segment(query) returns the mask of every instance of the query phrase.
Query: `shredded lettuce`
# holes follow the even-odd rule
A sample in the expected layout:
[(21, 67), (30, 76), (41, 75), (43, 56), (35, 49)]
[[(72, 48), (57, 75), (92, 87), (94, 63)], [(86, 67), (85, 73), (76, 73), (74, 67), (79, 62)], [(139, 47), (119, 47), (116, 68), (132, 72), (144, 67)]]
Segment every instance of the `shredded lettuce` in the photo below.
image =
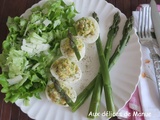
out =
[(9, 17), (8, 18), (7, 24), (9, 31), (7, 38), (3, 42), (2, 47), (3, 45), (3, 50), (0, 56), (0, 65), (2, 72), (0, 75), (0, 83), (2, 87), (1, 92), (6, 94), (4, 98), (5, 102), (10, 102), (14, 103), (18, 99), (23, 99), (25, 103), (29, 103), (29, 98), (34, 96), (40, 99), (40, 93), (44, 91), (50, 75), (50, 71), (49, 70), (51, 65), (54, 60), (58, 58), (61, 54), (59, 46), (60, 46), (60, 42), (63, 38), (67, 37), (67, 33), (68, 29), (73, 30), (74, 33), (74, 21), (73, 19), (77, 12), (75, 8), (74, 3), (66, 5), (62, 0), (49, 0), (41, 6), (34, 7), (31, 11), (31, 14), (27, 18), (23, 16), (19, 17), (17, 16), (13, 18)]

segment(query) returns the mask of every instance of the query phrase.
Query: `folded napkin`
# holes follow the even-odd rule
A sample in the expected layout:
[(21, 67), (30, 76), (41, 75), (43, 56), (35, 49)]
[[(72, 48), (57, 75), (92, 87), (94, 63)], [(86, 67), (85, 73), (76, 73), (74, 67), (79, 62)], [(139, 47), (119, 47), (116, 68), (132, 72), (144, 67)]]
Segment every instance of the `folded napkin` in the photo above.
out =
[[(154, 68), (152, 60), (150, 57), (150, 53), (148, 49), (146, 47), (142, 46), (140, 46), (141, 52), (141, 72), (139, 78), (139, 83), (134, 93), (131, 98), (128, 102), (120, 112), (120, 116), (117, 117), (122, 118), (128, 120), (160, 120), (160, 101), (156, 83), (156, 81), (154, 72)], [(137, 30), (138, 22), (138, 17), (139, 17), (138, 13), (139, 8), (143, 5), (139, 5), (141, 6), (138, 6), (136, 11), (133, 11), (134, 22), (134, 26)], [(158, 4), (158, 9), (160, 12), (160, 7)], [(160, 56), (160, 53), (158, 49), (157, 51)]]
[(131, 98), (124, 107), (123, 107), (118, 115), (119, 120), (120, 119), (127, 120), (144, 120), (144, 116), (141, 114), (142, 112), (141, 104), (139, 96), (139, 92), (138, 87), (137, 85), (136, 89)]

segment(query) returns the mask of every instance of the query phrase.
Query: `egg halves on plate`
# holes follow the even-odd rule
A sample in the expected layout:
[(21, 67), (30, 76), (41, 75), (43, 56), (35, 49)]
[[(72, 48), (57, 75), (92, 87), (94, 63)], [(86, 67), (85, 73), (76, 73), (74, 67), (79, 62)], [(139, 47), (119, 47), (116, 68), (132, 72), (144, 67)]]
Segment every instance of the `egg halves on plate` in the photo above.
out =
[(82, 72), (80, 68), (76, 63), (72, 61), (68, 58), (64, 57), (61, 57), (57, 59), (51, 66), (50, 71), (51, 73), (57, 80), (65, 82), (70, 83), (76, 82), (80, 80), (82, 75)]
[[(68, 105), (65, 100), (61, 97), (60, 92), (59, 94), (55, 88), (54, 83), (51, 81), (49, 81), (46, 87), (45, 93), (48, 100), (53, 102), (57, 104), (63, 105), (67, 107)], [(65, 90), (65, 93), (71, 98), (73, 102), (75, 102), (77, 97), (76, 91), (70, 86), (69, 85), (64, 83), (64, 82), (59, 81), (60, 85), (63, 90)]]
[(92, 17), (84, 17), (80, 18), (79, 20), (77, 20), (75, 25), (76, 31), (78, 35), (79, 36), (83, 36), (85, 38), (84, 41), (86, 43), (93, 43), (98, 39), (100, 31), (99, 25), (97, 21)]
[[(78, 61), (76, 56), (74, 52), (74, 51), (71, 46), (70, 39), (68, 38), (64, 38), (66, 39), (61, 40), (60, 47), (61, 52), (63, 56), (67, 57), (72, 60), (74, 61)], [(83, 41), (84, 41), (84, 38), (79, 36), (73, 36), (73, 39), (77, 47), (80, 54), (80, 60), (79, 61), (82, 60), (85, 55), (85, 45)]]

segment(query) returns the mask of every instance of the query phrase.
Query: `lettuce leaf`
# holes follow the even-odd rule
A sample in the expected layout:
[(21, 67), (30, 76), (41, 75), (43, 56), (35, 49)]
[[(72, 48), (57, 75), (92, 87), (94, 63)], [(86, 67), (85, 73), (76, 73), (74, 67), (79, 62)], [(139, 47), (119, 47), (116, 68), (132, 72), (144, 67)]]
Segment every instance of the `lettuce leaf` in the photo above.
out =
[[(0, 55), (0, 65), (2, 72), (0, 75), (0, 83), (2, 86), (1, 92), (6, 94), (5, 95), (4, 101), (13, 103), (19, 99), (23, 99), (25, 104), (29, 104), (29, 98), (34, 96), (40, 100), (40, 93), (44, 91), (50, 75), (50, 67), (54, 60), (61, 56), (60, 48), (60, 41), (67, 36), (68, 28), (74, 32), (74, 17), (77, 13), (75, 8), (74, 3), (67, 5), (61, 0), (48, 0), (44, 5), (33, 8), (28, 16), (23, 16), (19, 17), (17, 16), (12, 18), (8, 17), (7, 25), (9, 30), (9, 34), (3, 42), (3, 51)], [(27, 50), (35, 50), (34, 54), (30, 54)]]

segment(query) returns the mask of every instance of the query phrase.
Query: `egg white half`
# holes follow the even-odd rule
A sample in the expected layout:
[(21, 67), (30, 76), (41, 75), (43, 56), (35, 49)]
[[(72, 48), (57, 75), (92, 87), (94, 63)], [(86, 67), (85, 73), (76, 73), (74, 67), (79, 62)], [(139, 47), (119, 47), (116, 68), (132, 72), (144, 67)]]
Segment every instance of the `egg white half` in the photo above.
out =
[[(60, 95), (56, 90), (54, 87), (54, 84), (50, 79), (46, 87), (45, 94), (48, 100), (54, 103), (65, 106), (66, 107), (68, 107), (68, 104), (66, 102)], [(72, 100), (74, 102), (76, 101), (77, 95), (76, 91), (69, 85), (64, 83), (64, 82), (59, 81), (60, 85), (63, 90), (65, 90), (66, 93)]]
[[(67, 57), (73, 61), (78, 61), (78, 60), (73, 50), (72, 53), (69, 53), (66, 49), (66, 45), (68, 45), (67, 41), (68, 43), (68, 38), (64, 38), (66, 39), (61, 40), (60, 47), (61, 52), (63, 56)], [(79, 61), (83, 59), (85, 55), (85, 45), (83, 41), (84, 41), (84, 38), (79, 36), (74, 36), (72, 37), (76, 39), (74, 40), (78, 40), (83, 46), (79, 51), (81, 57)], [(72, 49), (71, 46), (67, 46), (67, 48)]]
[[(51, 73), (57, 80), (69, 83), (73, 83), (79, 81), (80, 80), (82, 76), (82, 72), (79, 66), (74, 62), (67, 58), (63, 56), (59, 58), (51, 65), (50, 71)], [(66, 59), (73, 63), (74, 64), (75, 64), (78, 69), (76, 73), (74, 75), (70, 76), (66, 73), (64, 74), (68, 75), (67, 78), (63, 79), (65, 78), (62, 78), (57, 74), (56, 69), (54, 66), (54, 65), (56, 61), (60, 61), (62, 59)], [(71, 66), (67, 66), (65, 67), (69, 67)], [(64, 70), (63, 72), (65, 72)]]
[[(90, 35), (85, 36), (82, 34), (77, 34), (84, 37), (85, 38), (84, 41), (86, 43), (90, 43), (88, 44), (93, 43), (98, 39), (100, 32), (100, 30), (98, 22), (92, 17), (85, 17), (85, 19), (87, 19), (91, 21), (93, 23), (94, 27), (94, 34), (93, 35), (89, 34)], [(79, 31), (77, 28), (77, 33)], [(80, 20), (83, 18), (78, 19)]]

